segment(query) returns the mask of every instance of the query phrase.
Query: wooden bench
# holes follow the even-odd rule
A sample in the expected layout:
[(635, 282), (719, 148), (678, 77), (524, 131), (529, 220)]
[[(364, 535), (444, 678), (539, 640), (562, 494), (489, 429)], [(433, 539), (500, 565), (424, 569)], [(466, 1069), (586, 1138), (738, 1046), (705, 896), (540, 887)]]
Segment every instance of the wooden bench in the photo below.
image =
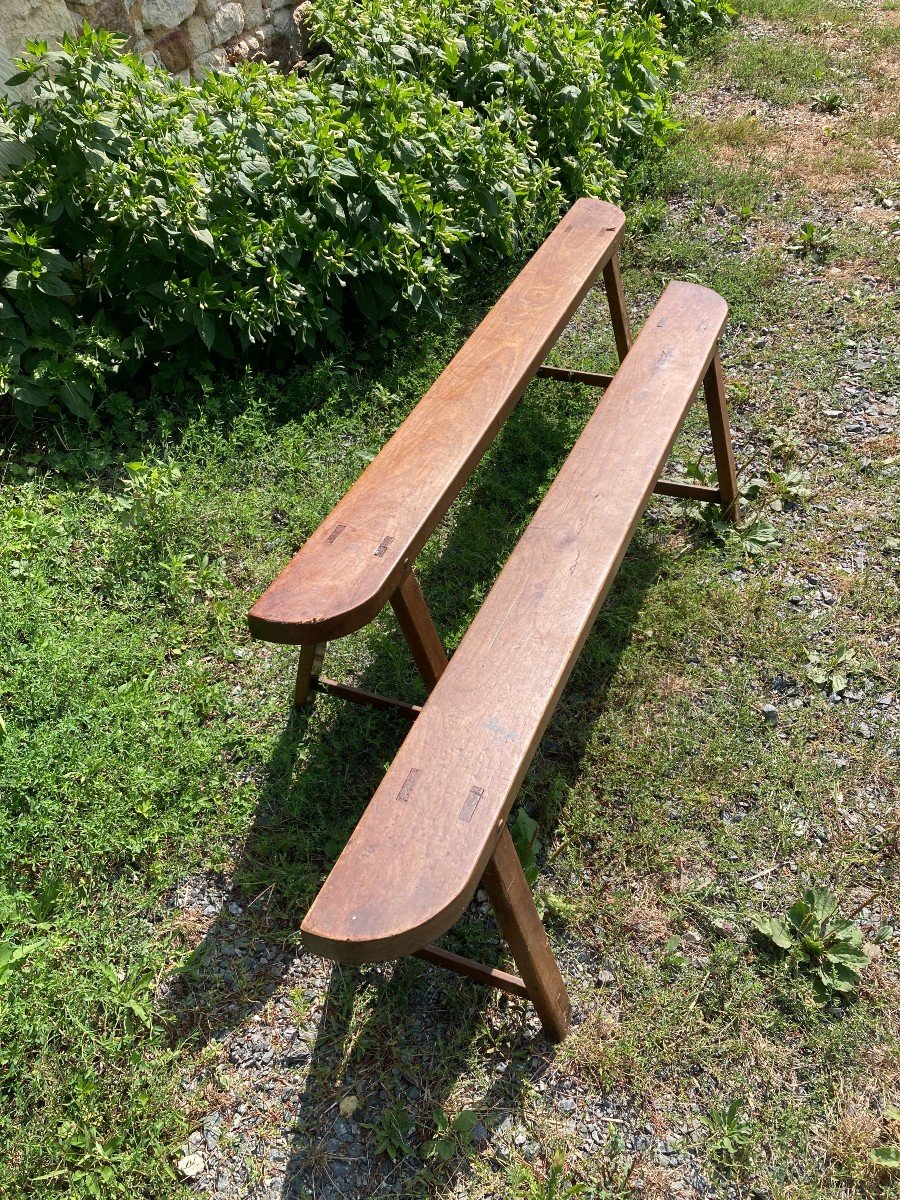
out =
[[(724, 300), (707, 288), (672, 282), (654, 309), (448, 665), (438, 642), (428, 666), (436, 684), (381, 784), (301, 925), (307, 947), (342, 963), (364, 963), (413, 954), (532, 1000), (548, 1037), (559, 1040), (569, 1028), (570, 1008), (566, 990), (506, 825), (511, 806), (652, 492), (718, 500), (737, 521), (737, 490), (717, 343), (728, 312)], [(373, 557), (382, 537), (399, 537), (397, 575), (385, 576), (384, 595), (402, 575), (432, 522), (406, 516), (405, 497), (430, 491), (431, 481), (422, 479), (448, 451), (445, 422), (432, 412), (422, 426), (411, 417), (416, 436), (400, 433), (372, 494), (371, 467), (316, 537), (315, 562), (327, 562), (323, 548), (341, 527)], [(485, 887), (520, 973), (516, 976), (475, 963), (431, 944), (459, 919), (480, 882)], [(718, 489), (659, 483), (664, 464), (700, 384), (704, 388), (718, 473)], [(337, 583), (329, 572), (323, 588), (303, 572), (290, 593), (307, 616), (297, 631), (306, 637), (319, 603), (332, 598)], [(460, 378), (451, 401), (468, 411), (459, 388), (481, 402), (481, 376), (473, 363)], [(542, 291), (533, 306), (548, 325), (532, 355), (536, 361), (558, 325), (549, 321)], [(567, 311), (586, 284), (586, 271), (558, 304)], [(352, 619), (322, 616), (329, 636), (346, 630)], [(516, 395), (529, 371), (520, 366), (513, 383), (504, 371), (504, 389)], [(530, 320), (527, 296), (516, 291), (517, 322)], [(360, 623), (371, 609), (363, 602), (352, 609)], [(490, 420), (492, 430), (505, 403), (495, 401)], [(507, 342), (527, 336), (519, 327), (506, 331)], [(477, 332), (481, 357), (486, 347), (483, 332), (491, 318)], [(389, 483), (394, 469), (397, 473), (396, 497)], [(438, 437), (437, 461), (429, 442)]]
[(597, 199), (578, 200), (360, 478), (249, 612), (249, 626), (255, 638), (302, 647), (293, 700), (299, 708), (315, 690), (417, 716), (419, 707), (319, 677), (327, 641), (354, 632), (372, 620), (389, 600), (427, 688), (433, 687), (447, 660), (411, 566), (532, 380), (537, 376), (607, 386), (610, 376), (546, 367), (541, 365), (585, 296), (602, 272), (619, 358), (626, 355), (631, 341), (617, 258), (626, 220), (620, 209)]

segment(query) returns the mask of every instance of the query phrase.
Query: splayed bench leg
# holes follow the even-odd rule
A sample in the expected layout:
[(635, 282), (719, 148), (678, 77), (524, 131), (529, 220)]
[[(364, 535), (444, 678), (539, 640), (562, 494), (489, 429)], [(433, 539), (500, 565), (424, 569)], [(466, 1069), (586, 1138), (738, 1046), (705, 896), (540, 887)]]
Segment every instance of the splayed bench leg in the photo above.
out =
[[(429, 692), (433, 689), (447, 664), (448, 659), (415, 576), (411, 570), (391, 597), (391, 604), (418, 669)], [(310, 702), (312, 693), (318, 691), (370, 706), (395, 709), (412, 718), (417, 717), (421, 707), (327, 679), (319, 679), (327, 642), (302, 645), (297, 671), (294, 694), (294, 707), (300, 709)]]
[(725, 396), (723, 371), (719, 353), (717, 349), (703, 382), (718, 480), (718, 487), (722, 509), (727, 520), (736, 526), (740, 521), (739, 494)]
[(302, 644), (297, 670), (294, 693), (294, 708), (300, 709), (310, 702), (310, 694), (314, 689), (320, 675), (327, 642)]
[(570, 1028), (571, 1006), (566, 987), (555, 959), (508, 829), (505, 825), (482, 878), (482, 885), (488, 893), (500, 928), (510, 948), (531, 1000), (538, 1014), (547, 1037), (554, 1041), (562, 1041)]
[(410, 570), (391, 598), (391, 604), (417, 667), (429, 692), (434, 688), (448, 662), (447, 656), (414, 573)]
[(620, 362), (624, 359), (632, 344), (632, 336), (617, 255), (613, 255), (603, 270), (604, 284), (616, 346)]

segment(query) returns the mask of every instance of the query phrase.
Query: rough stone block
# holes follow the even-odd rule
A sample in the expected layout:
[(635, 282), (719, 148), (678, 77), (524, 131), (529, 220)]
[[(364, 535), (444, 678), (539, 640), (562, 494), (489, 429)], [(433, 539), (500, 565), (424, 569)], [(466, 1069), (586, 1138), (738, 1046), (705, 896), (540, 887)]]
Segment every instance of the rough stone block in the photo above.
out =
[[(77, 22), (62, 0), (0, 0), (0, 96), (8, 93), (4, 82), (18, 71), (14, 60), (24, 52), (26, 39), (44, 39), (56, 45), (64, 32), (71, 32)], [(10, 145), (0, 151), (0, 161), (6, 162)]]
[(244, 28), (244, 13), (241, 4), (235, 1), (218, 6), (211, 23), (211, 29), (213, 42), (220, 45), (230, 40), (241, 33)]
[(305, 57), (308, 48), (307, 39), (307, 32), (303, 19), (305, 5), (301, 4), (294, 7), (285, 8), (273, 13), (272, 21), (276, 32), (276, 37), (281, 39), (286, 48), (286, 65), (292, 66)]
[(195, 52), (186, 28), (180, 27), (173, 30), (162, 38), (155, 40), (156, 51), (165, 67), (171, 72), (176, 73), (182, 71), (188, 67), (195, 56)]
[(127, 0), (68, 0), (69, 7), (74, 15), (86, 18), (92, 27), (107, 29), (120, 34), (126, 38), (129, 49), (134, 49), (136, 35), (140, 32), (141, 25)]
[(241, 38), (230, 47), (228, 52), (230, 60), (234, 63), (259, 59), (261, 46), (257, 37), (252, 35)]
[(212, 35), (207, 21), (200, 16), (194, 16), (187, 22), (186, 29), (194, 50), (194, 58), (212, 49)]
[(243, 0), (244, 14), (244, 25), (245, 29), (254, 29), (264, 24), (267, 16), (267, 6), (263, 0)]
[(142, 25), (147, 29), (173, 29), (191, 16), (196, 7), (197, 0), (143, 0), (141, 15)]
[(269, 55), (276, 35), (274, 26), (270, 23), (266, 23), (260, 27), (255, 31), (255, 37), (259, 40), (261, 48), (266, 55)]
[(229, 60), (225, 51), (220, 48), (215, 48), (198, 57), (192, 66), (195, 77), (200, 78), (209, 71), (214, 70), (220, 71), (228, 68)]

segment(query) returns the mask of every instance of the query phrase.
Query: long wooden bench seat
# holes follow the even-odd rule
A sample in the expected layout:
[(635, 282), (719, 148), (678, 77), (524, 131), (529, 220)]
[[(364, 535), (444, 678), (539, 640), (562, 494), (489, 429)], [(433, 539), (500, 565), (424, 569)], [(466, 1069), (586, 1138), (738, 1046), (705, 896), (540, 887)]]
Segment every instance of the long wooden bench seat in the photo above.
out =
[[(701, 383), (705, 392), (720, 482), (735, 520), (737, 491), (717, 344), (728, 311), (724, 300), (704, 287), (678, 282), (668, 285), (412, 727), (394, 761), (301, 925), (305, 945), (327, 957), (354, 964), (417, 954), (533, 1000), (548, 1036), (561, 1039), (570, 1024), (566, 989), (538, 917), (506, 825), (513, 801), (663, 468), (677, 434)], [(486, 887), (522, 977), (492, 970), (429, 944), (456, 923), (480, 882)], [(400, 473), (402, 492), (416, 465), (389, 460)], [(367, 546), (375, 545), (389, 523), (372, 528)]]
[(608, 376), (541, 366), (591, 286), (602, 273), (620, 359), (629, 351), (630, 333), (617, 259), (626, 219), (618, 207), (592, 198), (578, 200), (339, 504), (255, 604), (248, 617), (252, 636), (268, 641), (302, 646), (294, 697), (297, 707), (307, 702), (312, 688), (352, 700), (398, 707), (415, 716), (418, 708), (319, 678), (325, 643), (363, 627), (390, 601), (427, 687), (431, 688), (447, 662), (411, 568), (415, 560), (530, 383), (538, 375), (606, 386)]

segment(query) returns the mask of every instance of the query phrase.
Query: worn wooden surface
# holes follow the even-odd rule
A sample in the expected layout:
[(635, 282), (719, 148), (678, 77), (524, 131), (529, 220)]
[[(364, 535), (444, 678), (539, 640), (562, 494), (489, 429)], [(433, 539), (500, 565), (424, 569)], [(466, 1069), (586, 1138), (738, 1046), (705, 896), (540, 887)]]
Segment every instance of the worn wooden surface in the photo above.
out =
[(538, 913), (509, 830), (503, 826), (483, 875), (482, 883), (490, 898), (499, 925), (522, 975), (529, 998), (534, 1005), (546, 1034), (552, 1041), (561, 1041), (568, 1031), (571, 1018), (571, 1005), (566, 987)]
[(428, 700), (302, 925), (306, 945), (328, 957), (349, 962), (378, 961), (416, 951), (451, 927), (462, 913), (487, 866), (528, 766), (654, 487), (685, 415), (711, 364), (728, 307), (714, 292), (691, 284), (673, 283), (666, 289)]
[(295, 681), (294, 698), (294, 707), (300, 709), (308, 702), (312, 690), (319, 675), (324, 658), (326, 643), (308, 643), (302, 647), (299, 658)]
[(312, 690), (354, 703), (387, 711), (394, 711), (414, 720), (422, 710), (422, 706), (413, 704), (407, 701), (390, 697), (361, 688), (330, 679), (320, 677), (312, 683)]
[[(615, 206), (595, 199), (579, 198), (365, 472), (249, 612), (252, 635), (288, 645), (325, 641), (360, 629), (381, 610), (474, 469), (584, 296), (619, 248), (624, 230), (624, 214)], [(622, 315), (617, 311), (617, 338), (621, 338)]]
[(631, 327), (624, 295), (618, 258), (613, 256), (604, 268), (603, 275), (604, 283), (609, 305), (614, 337), (620, 362), (624, 359), (632, 344)]
[(447, 665), (447, 656), (414, 573), (410, 570), (390, 599), (399, 624), (427, 690), (431, 691)]
[(717, 351), (704, 381), (704, 388), (718, 479), (718, 489), (720, 493), (720, 501), (727, 519), (734, 525), (738, 525), (740, 520), (739, 491), (725, 397), (724, 380), (720, 356)]
[(466, 976), (486, 986), (493, 987), (522, 998), (528, 998), (528, 991), (522, 978), (463, 957), (441, 947), (430, 945), (416, 951), (415, 955), (434, 965)]

